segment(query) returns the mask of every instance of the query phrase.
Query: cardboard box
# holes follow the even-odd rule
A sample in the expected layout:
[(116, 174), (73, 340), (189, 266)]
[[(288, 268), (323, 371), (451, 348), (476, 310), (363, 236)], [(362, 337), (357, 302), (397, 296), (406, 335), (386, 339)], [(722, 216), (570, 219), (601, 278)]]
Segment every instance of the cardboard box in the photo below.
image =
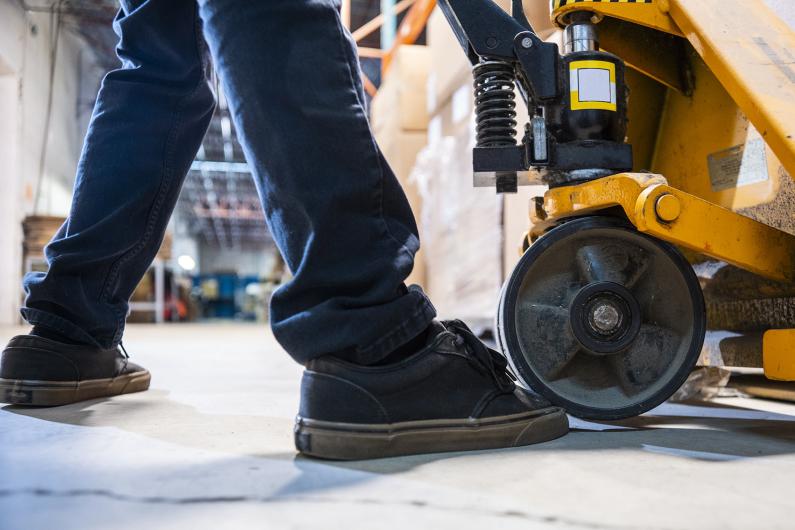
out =
[[(501, 196), (502, 206), (502, 230), (503, 252), (502, 259), (503, 267), (502, 274), (504, 279), (509, 276), (521, 256), (520, 249), (523, 236), (530, 228), (530, 205), (533, 197), (543, 195), (548, 187), (541, 185), (521, 186), (516, 194), (505, 194)], [(474, 139), (474, 105), (469, 85), (465, 84), (458, 88), (450, 99), (437, 112), (431, 119), (428, 131), (428, 145), (437, 145), (445, 138), (460, 138), (470, 133)], [(524, 104), (517, 100), (517, 138), (521, 138), (523, 126), (529, 120)], [(471, 170), (456, 184), (462, 186), (472, 186)], [(494, 189), (484, 188), (494, 195)]]
[(426, 289), (441, 318), (460, 318), (477, 327), (493, 322), (501, 284), (501, 255), (500, 206), (498, 198), (491, 189), (471, 187), (472, 135), (466, 130), (461, 135), (444, 137), (440, 142), (430, 145), (420, 153), (412, 177), (421, 193), (424, 206), (420, 233), (428, 264)]
[(523, 3), (525, 13), (531, 25), (540, 38), (546, 40), (558, 29), (552, 21), (551, 16), (551, 3), (547, 0), (524, 0)]
[(464, 129), (474, 129), (474, 99), (471, 86), (468, 82), (459, 86), (430, 119), (428, 129), (428, 137), (430, 145), (446, 136), (455, 136), (465, 132)]
[[(495, 314), (502, 282), (518, 261), (522, 235), (529, 229), (529, 206), (531, 197), (543, 193), (544, 186), (522, 187), (516, 195), (497, 195), (493, 188), (473, 188), (472, 149), (475, 143), (475, 128), (473, 82), (470, 65), (443, 14), (437, 8), (431, 16), (427, 29), (430, 66), (427, 107), (430, 118), (428, 125), (428, 146), (419, 155), (411, 179), (417, 186), (423, 205), (420, 228), (423, 247), (427, 258), (426, 289), (442, 317), (464, 318), (469, 324), (490, 326)], [(525, 8), (535, 28), (550, 28), (548, 2), (541, 0), (525, 0)], [(528, 120), (526, 108), (517, 92), (517, 139), (524, 135), (524, 125)], [(510, 0), (495, 0), (505, 9), (510, 10)], [(536, 24), (539, 12), (547, 21)], [(540, 32), (544, 38), (552, 31)]]
[(426, 131), (429, 119), (426, 103), (430, 57), (427, 46), (403, 45), (398, 48), (391, 67), (372, 102), (371, 118), (373, 129), (378, 131), (387, 127), (395, 127), (408, 131)]
[(437, 113), (458, 87), (466, 81), (471, 85), (472, 81), (471, 66), (461, 46), (454, 35), (450, 26), (440, 9), (438, 7), (432, 12), (427, 25), (427, 39), (430, 58), (430, 71), (428, 79), (427, 98), (427, 111), (432, 115)]
[[(399, 47), (389, 71), (372, 103), (371, 112), (371, 122), (376, 140), (386, 159), (404, 190), (419, 226), (422, 210), (422, 201), (415, 184), (408, 180), (414, 166), (417, 155), (427, 143), (428, 116), (426, 102), (427, 81), (430, 64), (429, 50), (424, 46), (404, 46)], [(422, 251), (415, 256), (415, 267), (407, 280), (408, 284), (415, 283), (425, 287), (426, 268)]]
[(524, 238), (531, 227), (530, 216), (531, 203), (534, 197), (543, 196), (548, 187), (540, 185), (519, 187), (517, 194), (503, 194), (503, 279), (509, 278), (520, 258), (522, 253), (522, 245)]
[[(498, 268), (501, 282), (509, 276), (521, 256), (520, 249), (523, 236), (530, 228), (530, 204), (533, 197), (541, 195), (547, 190), (546, 186), (520, 186), (517, 193), (498, 196), (492, 188), (480, 188), (482, 198), (487, 194), (494, 195), (501, 204), (502, 213), (494, 220), (494, 227), (480, 226), (479, 230), (498, 230), (501, 235), (501, 254), (499, 258), (503, 266)], [(451, 96), (437, 111), (429, 123), (428, 136), (429, 145), (439, 145), (447, 138), (463, 138), (469, 135), (474, 143), (474, 101), (470, 84), (464, 83), (454, 90)], [(522, 137), (524, 125), (529, 119), (526, 107), (521, 101), (517, 91), (517, 139)], [(473, 187), (471, 168), (454, 185)], [(436, 264), (431, 262), (428, 267), (430, 271)], [(471, 161), (471, 154), (466, 155)]]

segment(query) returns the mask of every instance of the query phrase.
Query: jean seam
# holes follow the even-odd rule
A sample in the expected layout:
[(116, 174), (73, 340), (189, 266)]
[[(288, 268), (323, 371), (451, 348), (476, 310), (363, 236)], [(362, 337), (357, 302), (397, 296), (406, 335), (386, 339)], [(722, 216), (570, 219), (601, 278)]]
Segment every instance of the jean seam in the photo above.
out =
[[(432, 321), (435, 316), (435, 310), (430, 302), (424, 294), (420, 294), (421, 305), (404, 320), (384, 334), (376, 341), (372, 343), (365, 348), (358, 349), (355, 354), (359, 357), (367, 357), (378, 356), (378, 354), (388, 354), (395, 348), (406, 342), (414, 337), (405, 337), (406, 340), (401, 340), (401, 336), (408, 334), (410, 327), (420, 320), (423, 316), (428, 315)], [(431, 321), (424, 323), (427, 325)], [(422, 332), (421, 328), (418, 332)]]
[[(99, 300), (102, 303), (109, 303), (110, 287), (116, 280), (123, 265), (127, 263), (141, 252), (150, 241), (154, 232), (155, 222), (161, 213), (163, 204), (173, 181), (173, 171), (171, 161), (174, 155), (178, 130), (184, 119), (184, 109), (187, 104), (199, 90), (205, 76), (204, 64), (200, 67), (202, 72), (194, 88), (180, 100), (171, 116), (173, 121), (173, 125), (168, 135), (164, 149), (163, 171), (160, 185), (154, 199), (153, 205), (147, 218), (146, 228), (140, 241), (130, 250), (119, 258), (112, 266), (105, 280)], [(111, 342), (114, 344), (120, 341), (125, 326), (124, 326), (127, 314), (114, 308), (117, 318), (117, 325)], [(200, 63), (201, 57), (198, 42), (196, 20), (198, 7), (194, 4), (194, 22), (193, 26), (195, 51)]]
[(70, 321), (59, 316), (37, 309), (24, 307), (20, 311), (24, 319), (32, 325), (41, 325), (45, 327), (64, 334), (76, 340), (84, 340), (89, 339), (95, 345), (100, 346), (99, 342), (93, 337), (81, 328)]
[[(425, 295), (422, 295), (422, 305), (408, 317), (367, 347), (356, 351), (357, 357), (370, 357), (379, 353), (386, 354), (407, 340), (401, 340), (401, 336), (407, 335), (411, 326), (423, 316), (428, 315), (432, 319), (435, 315), (435, 311)], [(374, 158), (378, 177), (378, 185), (376, 191), (376, 197), (377, 207), (376, 216), (381, 222), (385, 232), (398, 246), (400, 251), (413, 257), (411, 250), (392, 233), (384, 216), (383, 202), (384, 198), (384, 182), (386, 178), (384, 165), (369, 126), (365, 132), (369, 139), (365, 142), (369, 145), (368, 153)], [(357, 58), (351, 55), (350, 47), (346, 45), (345, 39), (340, 37), (344, 34), (344, 29), (338, 16), (333, 16), (338, 29), (338, 41), (343, 55), (346, 59), (348, 79), (354, 92), (357, 102), (363, 110), (365, 106), (361, 99), (354, 79), (352, 62)], [(405, 337), (408, 341), (412, 337)]]
[[(378, 177), (377, 201), (378, 207), (376, 213), (382, 224), (386, 233), (401, 248), (399, 249), (413, 257), (413, 254), (408, 247), (395, 236), (390, 229), (383, 212), (383, 192), (385, 176), (384, 168), (378, 150), (371, 132), (369, 126), (366, 132), (369, 139), (365, 142), (369, 145), (368, 153), (374, 157), (376, 166), (378, 167)], [(362, 109), (366, 108), (364, 102), (360, 99), (358, 89), (357, 91), (352, 68), (352, 61), (357, 58), (351, 56), (351, 47), (346, 45), (345, 39), (340, 37), (344, 35), (344, 27), (339, 16), (335, 10), (334, 20), (338, 30), (338, 40), (342, 54), (346, 58), (348, 78), (353, 89), (357, 103)]]

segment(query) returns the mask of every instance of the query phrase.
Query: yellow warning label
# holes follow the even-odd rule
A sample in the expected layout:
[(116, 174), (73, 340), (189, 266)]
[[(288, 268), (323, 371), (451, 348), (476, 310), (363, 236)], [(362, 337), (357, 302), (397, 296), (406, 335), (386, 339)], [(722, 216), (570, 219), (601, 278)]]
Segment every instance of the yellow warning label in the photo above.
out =
[(616, 77), (615, 64), (607, 61), (588, 60), (570, 62), (570, 78), (571, 110), (600, 110), (617, 111)]
[(653, 0), (552, 0), (552, 9), (555, 10), (568, 5), (580, 3), (642, 3), (649, 4), (653, 2)]

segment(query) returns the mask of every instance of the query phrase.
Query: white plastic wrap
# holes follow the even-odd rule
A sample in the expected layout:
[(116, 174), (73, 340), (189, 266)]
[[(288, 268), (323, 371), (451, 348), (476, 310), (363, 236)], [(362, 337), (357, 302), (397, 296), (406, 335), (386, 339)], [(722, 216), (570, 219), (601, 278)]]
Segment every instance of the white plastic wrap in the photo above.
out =
[(416, 183), (423, 202), (420, 233), (427, 266), (427, 290), (441, 318), (459, 318), (472, 322), (492, 321), (496, 310), (501, 282), (502, 237), (501, 222), (501, 201), (492, 188), (473, 188), (472, 183), (472, 149), (474, 145), (474, 130), (464, 127), (458, 135), (437, 138), (420, 153), (410, 179)]

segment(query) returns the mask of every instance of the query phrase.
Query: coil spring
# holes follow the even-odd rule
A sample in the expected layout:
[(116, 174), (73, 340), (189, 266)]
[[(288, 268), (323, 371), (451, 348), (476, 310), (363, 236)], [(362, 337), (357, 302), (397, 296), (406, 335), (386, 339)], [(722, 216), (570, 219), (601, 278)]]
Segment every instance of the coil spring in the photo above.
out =
[(484, 60), (473, 67), (475, 94), (475, 104), (477, 143), (477, 147), (488, 147), (510, 145), (515, 145), (516, 128), (516, 121), (514, 83), (515, 76), (513, 66), (505, 61)]

